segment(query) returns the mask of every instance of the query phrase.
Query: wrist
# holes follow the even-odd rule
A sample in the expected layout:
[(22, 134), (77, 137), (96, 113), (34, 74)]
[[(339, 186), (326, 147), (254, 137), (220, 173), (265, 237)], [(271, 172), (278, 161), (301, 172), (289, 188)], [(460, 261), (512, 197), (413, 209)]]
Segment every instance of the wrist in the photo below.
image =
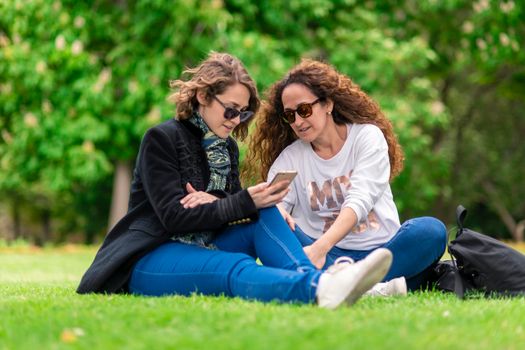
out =
[(320, 238), (312, 244), (315, 250), (322, 252), (324, 254), (328, 253), (333, 246), (331, 243), (322, 238)]

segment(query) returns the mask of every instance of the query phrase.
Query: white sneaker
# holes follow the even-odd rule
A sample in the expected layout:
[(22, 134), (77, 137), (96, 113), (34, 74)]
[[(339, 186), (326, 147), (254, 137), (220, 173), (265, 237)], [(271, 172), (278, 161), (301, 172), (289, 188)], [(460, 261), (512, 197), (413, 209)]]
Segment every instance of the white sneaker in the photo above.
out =
[(344, 302), (348, 305), (352, 305), (367, 291), (384, 278), (390, 268), (392, 261), (392, 254), (388, 249), (382, 248), (378, 248), (361, 261), (354, 263), (352, 259), (345, 257), (338, 258), (333, 265), (328, 268), (320, 277), (316, 294), (317, 298), (317, 303), (320, 307), (330, 309), (335, 309)]
[(404, 277), (399, 277), (386, 282), (378, 283), (365, 293), (365, 295), (372, 296), (388, 297), (389, 296), (407, 296), (407, 288), (406, 281)]

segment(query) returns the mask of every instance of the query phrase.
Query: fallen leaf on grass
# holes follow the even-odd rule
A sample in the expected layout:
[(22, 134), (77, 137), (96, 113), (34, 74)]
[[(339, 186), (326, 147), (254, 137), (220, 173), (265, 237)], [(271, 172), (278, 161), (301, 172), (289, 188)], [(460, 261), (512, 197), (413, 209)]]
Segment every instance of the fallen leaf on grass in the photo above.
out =
[(79, 337), (84, 336), (85, 334), (84, 330), (80, 328), (72, 328), (70, 329), (64, 329), (61, 334), (60, 336), (60, 340), (65, 343), (73, 343), (77, 341)]

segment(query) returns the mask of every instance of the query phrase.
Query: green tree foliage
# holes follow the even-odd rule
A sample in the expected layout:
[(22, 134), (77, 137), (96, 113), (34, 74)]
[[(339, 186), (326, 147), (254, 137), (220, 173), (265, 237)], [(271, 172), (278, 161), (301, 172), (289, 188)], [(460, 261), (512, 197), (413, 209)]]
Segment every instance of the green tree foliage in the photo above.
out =
[(503, 235), (507, 231), (514, 239), (522, 240), (525, 227), (525, 187), (519, 185), (525, 175), (525, 149), (520, 143), (525, 131), (524, 102), (525, 52), (522, 47), (525, 40), (525, 8), (523, 2), (482, 0), (474, 1), (461, 0), (433, 1), (384, 1), (377, 7), (391, 27), (396, 28), (394, 36), (397, 40), (404, 41), (417, 37), (425, 38), (436, 57), (426, 74), (439, 91), (438, 98), (452, 116), (451, 129), (433, 134), (433, 147), (449, 154), (450, 162), (450, 173), (440, 181), (444, 189), (440, 194), (439, 202), (449, 206), (461, 202), (476, 209), (481, 215), (474, 214), (475, 224)]
[(93, 19), (83, 17), (82, 8), (66, 9), (58, 2), (31, 1), (23, 2), (16, 1), (0, 4), (1, 19), (0, 24), (1, 57), (0, 72), (0, 110), (3, 141), (0, 145), (0, 187), (13, 206), (23, 201), (48, 219), (50, 213), (74, 217), (70, 210), (87, 193), (97, 186), (100, 179), (110, 173), (111, 165), (102, 149), (96, 145), (109, 136), (109, 130), (101, 116), (101, 110), (108, 99), (93, 88), (103, 68), (99, 58), (89, 50), (91, 44), (90, 33)]
[[(446, 208), (457, 190), (469, 182), (464, 179), (456, 187), (450, 179), (458, 174), (455, 139), (468, 140), (473, 149), (491, 139), (479, 133), (473, 142), (468, 133), (481, 129), (473, 120), (464, 135), (457, 136), (460, 115), (469, 104), (462, 103), (462, 93), (468, 88), (469, 102), (475, 101), (476, 91), (497, 85), (497, 94), (515, 102), (513, 106), (502, 103), (497, 110), (515, 114), (520, 105), (516, 88), (521, 81), (516, 75), (497, 84), (502, 68), (516, 70), (522, 62), (513, 48), (520, 42), (519, 23), (523, 23), (521, 8), (517, 4), (507, 13), (516, 14), (511, 23), (506, 16), (478, 13), (468, 1), (381, 2), (349, 0), (268, 0), (255, 2), (247, 0), (167, 1), (158, 0), (88, 1), (7, 0), (0, 3), (0, 190), (12, 205), (21, 201), (38, 211), (47, 210), (63, 223), (62, 232), (83, 230), (89, 236), (104, 232), (111, 191), (111, 176), (117, 162), (133, 162), (142, 135), (147, 128), (171, 116), (174, 108), (166, 102), (169, 80), (179, 77), (184, 67), (196, 64), (211, 50), (230, 52), (243, 60), (262, 91), (304, 56), (328, 60), (376, 99), (393, 122), (406, 154), (406, 169), (393, 185), (403, 218), (426, 213), (430, 207)], [(506, 36), (494, 34), (491, 42), (483, 36), (495, 21), (499, 27), (509, 26)], [(480, 36), (487, 47), (498, 42), (498, 53), (482, 54)], [(485, 104), (476, 105), (480, 115), (496, 117)], [(482, 153), (496, 164), (500, 148)], [(498, 147), (509, 147), (508, 138), (499, 135)], [(499, 192), (501, 181), (489, 183)], [(511, 165), (502, 179), (513, 175)], [(461, 149), (475, 160), (478, 154)], [(515, 124), (509, 120), (506, 127), (511, 130)]]

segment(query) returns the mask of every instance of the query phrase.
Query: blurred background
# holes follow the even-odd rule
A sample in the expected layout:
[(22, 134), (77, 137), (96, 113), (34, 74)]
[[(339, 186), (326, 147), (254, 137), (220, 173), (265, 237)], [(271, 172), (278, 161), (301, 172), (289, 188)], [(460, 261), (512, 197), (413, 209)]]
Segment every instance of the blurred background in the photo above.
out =
[(38, 244), (66, 242), (97, 243), (127, 209), (129, 182), (140, 140), (147, 128), (173, 116), (174, 107), (166, 101), (169, 80), (178, 78), (184, 68), (199, 63), (211, 50), (231, 52), (242, 60), (258, 84), (261, 93), (303, 57), (326, 60), (345, 73), (378, 101), (386, 115), (391, 119), (406, 155), (405, 171), (391, 184), (402, 220), (421, 215), (434, 215), (453, 228), (455, 208), (459, 203), (470, 209), (466, 226), (503, 239), (523, 241), (525, 222), (525, 6), (524, 1), (466, 0), (388, 0), (381, 1), (349, 0), (172, 0), (107, 0), (91, 1), (65, 0), (0, 0), (0, 238), (6, 242), (22, 240)]

